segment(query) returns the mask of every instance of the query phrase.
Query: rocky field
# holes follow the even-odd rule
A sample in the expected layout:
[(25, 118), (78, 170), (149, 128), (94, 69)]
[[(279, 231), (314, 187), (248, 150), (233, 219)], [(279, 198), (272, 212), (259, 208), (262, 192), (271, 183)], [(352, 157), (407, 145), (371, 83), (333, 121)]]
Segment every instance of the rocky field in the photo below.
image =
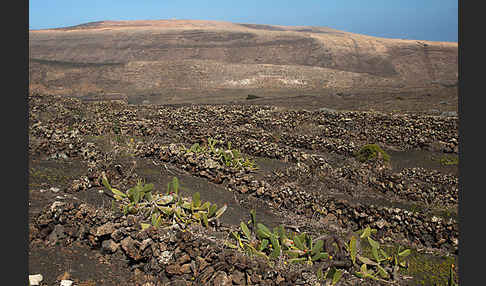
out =
[[(44, 276), (39, 285), (59, 285), (62, 279), (72, 281), (76, 285), (332, 285), (446, 285), (452, 272), (456, 282), (458, 246), (458, 116), (350, 111), (323, 109), (312, 111), (264, 105), (237, 104), (215, 105), (132, 105), (122, 101), (83, 101), (65, 97), (32, 93), (29, 98), (29, 272)], [(362, 162), (356, 155), (368, 144), (376, 144), (386, 152)], [(138, 197), (117, 195), (116, 189), (124, 193), (136, 185), (153, 185), (150, 195)], [(217, 204), (220, 214), (198, 204), (199, 196), (202, 201)], [(149, 217), (143, 213), (142, 203), (152, 208)], [(174, 192), (174, 178), (178, 179), (179, 192)], [(152, 217), (155, 209), (160, 221)]]

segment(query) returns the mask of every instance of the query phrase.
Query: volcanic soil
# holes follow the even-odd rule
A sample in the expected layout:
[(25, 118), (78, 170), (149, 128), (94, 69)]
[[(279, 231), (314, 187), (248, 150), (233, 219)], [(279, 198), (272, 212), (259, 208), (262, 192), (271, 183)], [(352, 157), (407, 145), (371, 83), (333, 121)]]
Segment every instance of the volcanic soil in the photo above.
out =
[[(73, 280), (75, 285), (319, 285), (317, 274), (319, 269), (338, 268), (343, 274), (337, 285), (430, 285), (447, 283), (451, 264), (456, 264), (458, 249), (458, 116), (368, 111), (310, 110), (265, 104), (175, 105), (136, 105), (123, 101), (90, 101), (33, 92), (29, 96), (29, 274), (43, 274), (41, 285), (59, 285), (61, 279)], [(113, 209), (111, 193), (102, 185), (103, 173), (114, 188), (124, 191), (141, 181), (154, 184), (154, 192), (166, 194), (167, 184), (177, 177), (180, 183), (181, 195), (189, 198), (198, 191), (202, 200), (228, 206), (224, 214), (206, 228), (199, 225), (141, 229), (140, 216), (125, 215)], [(281, 225), (290, 232), (305, 233), (313, 238), (334, 239), (335, 244), (324, 246), (333, 259), (318, 260), (313, 265), (284, 263), (285, 257), (271, 263), (260, 257), (251, 257), (227, 246), (226, 242), (237, 244), (230, 232), (240, 230), (240, 221), (249, 222), (251, 209), (256, 210), (257, 220), (271, 228)], [(412, 253), (406, 259), (409, 267), (394, 274), (387, 268), (390, 278), (377, 281), (354, 275), (360, 268), (352, 263), (349, 253), (341, 246), (354, 234), (368, 226), (376, 230), (372, 237), (385, 249), (395, 252), (398, 246), (410, 249)], [(209, 154), (186, 151), (195, 143), (206, 147), (210, 138), (219, 140), (218, 147), (236, 149), (256, 163), (258, 169), (229, 167)], [(354, 154), (363, 146), (372, 143), (379, 144), (391, 157), (389, 162), (380, 157), (364, 162), (358, 161)]]

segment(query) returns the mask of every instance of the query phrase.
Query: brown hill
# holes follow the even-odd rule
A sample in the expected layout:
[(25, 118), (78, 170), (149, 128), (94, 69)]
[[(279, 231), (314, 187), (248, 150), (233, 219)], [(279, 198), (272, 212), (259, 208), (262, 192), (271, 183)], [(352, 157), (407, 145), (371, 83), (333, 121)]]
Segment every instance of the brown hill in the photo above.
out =
[[(154, 103), (213, 103), (240, 102), (287, 104), (309, 108), (323, 107), (355, 109), (378, 109), (427, 110), (432, 109), (457, 110), (458, 43), (407, 40), (379, 38), (339, 31), (324, 27), (255, 25), (213, 21), (179, 20), (161, 20), (157, 21), (103, 21), (56, 29), (29, 31), (30, 73), (30, 89), (85, 98), (95, 97), (126, 97), (130, 102), (139, 103), (145, 100)], [(262, 97), (254, 100), (246, 100), (248, 93)]]

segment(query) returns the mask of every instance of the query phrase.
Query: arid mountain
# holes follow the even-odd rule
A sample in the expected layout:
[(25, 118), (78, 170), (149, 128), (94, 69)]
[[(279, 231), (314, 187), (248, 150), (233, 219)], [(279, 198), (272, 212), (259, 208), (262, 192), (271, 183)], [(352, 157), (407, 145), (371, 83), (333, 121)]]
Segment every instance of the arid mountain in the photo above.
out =
[(422, 102), (425, 98), (430, 103), (425, 107), (446, 110), (457, 110), (458, 44), (449, 42), (435, 42), (379, 38), (339, 31), (324, 27), (254, 25), (212, 21), (180, 20), (162, 20), (158, 21), (103, 21), (56, 29), (29, 31), (30, 71), (30, 89), (84, 98), (123, 97), (136, 104), (146, 100), (153, 103), (212, 103), (245, 102), (248, 93), (262, 97), (251, 101), (255, 103), (285, 103), (308, 108), (326, 107), (356, 109), (374, 108), (379, 109), (400, 108), (406, 110), (419, 110), (425, 108)]

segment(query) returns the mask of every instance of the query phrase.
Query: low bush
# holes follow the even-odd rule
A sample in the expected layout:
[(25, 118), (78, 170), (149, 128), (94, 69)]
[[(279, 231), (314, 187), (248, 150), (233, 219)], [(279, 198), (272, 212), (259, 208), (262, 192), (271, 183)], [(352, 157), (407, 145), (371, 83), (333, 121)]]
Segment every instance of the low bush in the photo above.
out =
[(261, 97), (252, 94), (248, 94), (246, 99), (249, 100), (251, 100), (256, 99)]
[(445, 166), (458, 165), (459, 163), (459, 159), (457, 155), (443, 155), (439, 160), (440, 163)]
[(361, 162), (365, 162), (376, 158), (386, 160), (384, 161), (389, 161), (390, 159), (390, 155), (385, 152), (381, 147), (376, 144), (367, 144), (362, 147), (359, 151), (354, 154), (357, 159)]

